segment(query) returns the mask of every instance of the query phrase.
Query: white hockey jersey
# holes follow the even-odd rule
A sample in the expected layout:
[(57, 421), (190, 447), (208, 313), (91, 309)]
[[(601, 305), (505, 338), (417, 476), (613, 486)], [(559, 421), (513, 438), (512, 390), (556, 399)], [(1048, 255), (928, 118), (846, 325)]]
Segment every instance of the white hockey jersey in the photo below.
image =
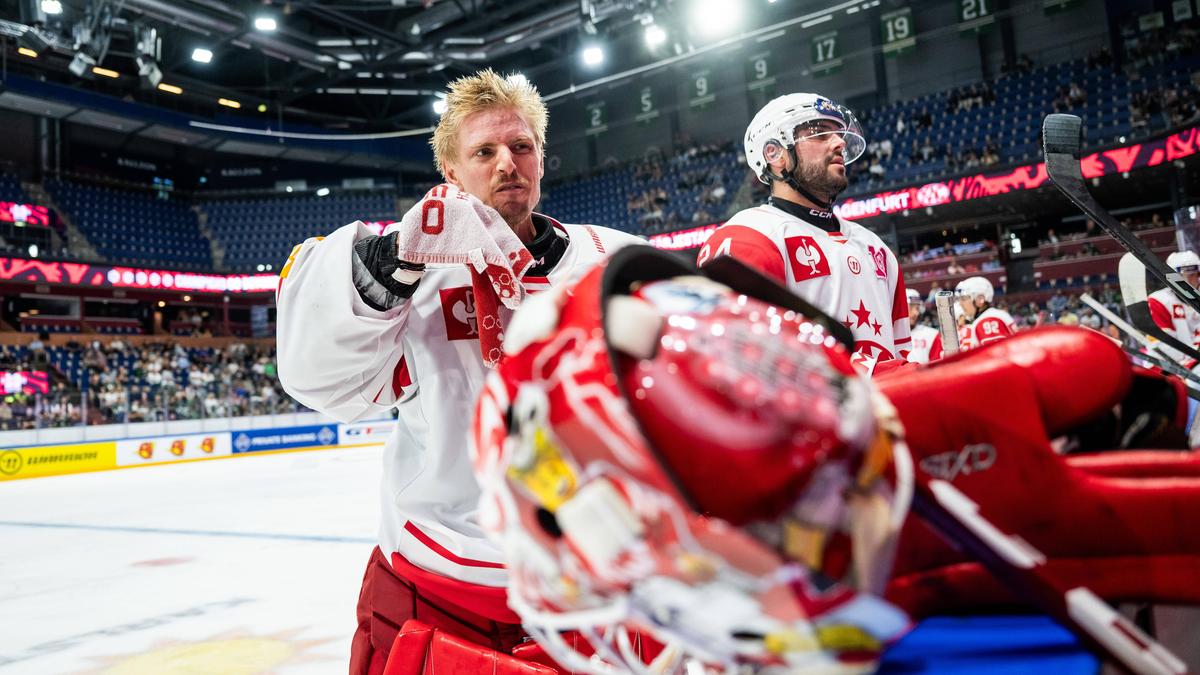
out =
[(840, 218), (832, 212), (786, 203), (771, 203), (739, 212), (714, 231), (698, 253), (698, 264), (702, 266), (716, 256), (729, 255), (772, 277), (826, 313), (841, 321), (852, 331), (856, 342), (852, 361), (870, 374), (877, 363), (893, 359), (905, 360), (911, 348), (906, 292), (897, 259), (878, 236), (862, 226)]
[[(428, 265), (412, 296), (389, 311), (376, 311), (362, 300), (352, 280), (353, 245), (362, 238), (374, 234), (361, 221), (342, 227), (324, 239), (310, 239), (297, 247), (281, 275), (277, 304), (278, 371), (285, 390), (304, 405), (347, 422), (399, 408), (399, 418), (385, 448), (380, 546), (387, 558), (395, 551), (418, 567), (460, 581), (495, 587), (505, 586), (506, 574), (502, 552), (486, 538), (475, 516), (480, 494), (468, 455), (467, 436), (476, 398), (487, 371), (481, 357), (470, 273), (465, 265)], [(570, 240), (561, 258), (545, 277), (523, 279), (529, 293), (571, 283), (618, 248), (645, 242), (631, 235), (591, 225), (565, 225), (546, 219)], [(501, 318), (507, 322), (512, 312), (501, 307)]]
[(923, 324), (919, 324), (911, 328), (912, 348), (908, 356), (908, 361), (912, 363), (928, 363), (930, 359), (930, 351), (939, 332), (933, 327)]
[[(1180, 300), (1169, 287), (1150, 293), (1147, 299), (1148, 307), (1155, 324), (1174, 337), (1184, 343), (1196, 347), (1200, 347), (1200, 314)], [(1178, 354), (1165, 344), (1160, 347), (1167, 350), (1178, 359), (1190, 359), (1186, 355)]]

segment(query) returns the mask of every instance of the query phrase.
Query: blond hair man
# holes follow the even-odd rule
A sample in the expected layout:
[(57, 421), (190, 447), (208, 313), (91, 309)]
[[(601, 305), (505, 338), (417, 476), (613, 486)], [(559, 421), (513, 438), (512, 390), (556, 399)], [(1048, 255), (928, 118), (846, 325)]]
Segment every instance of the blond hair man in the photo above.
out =
[[(380, 538), (368, 564), (358, 606), (358, 628), (352, 648), (351, 673), (373, 675), (382, 671), (398, 629), (410, 618), (505, 652), (522, 638), (516, 615), (507, 606), (504, 591), (506, 573), (502, 554), (483, 534), (476, 515), (479, 492), (467, 455), (467, 423), (487, 370), (478, 348), (479, 332), (469, 270), (463, 265), (414, 264), (399, 259), (397, 245), (405, 220), (376, 237), (359, 222), (342, 227), (323, 239), (311, 239), (298, 246), (282, 272), (278, 297), (279, 376), (287, 392), (307, 406), (348, 422), (399, 410), (395, 428), (385, 448)], [(617, 248), (641, 241), (631, 235), (596, 226), (564, 224), (533, 210), (539, 200), (547, 119), (546, 107), (533, 85), (486, 70), (450, 83), (446, 110), (431, 140), (438, 169), (447, 182), (496, 210), (536, 261), (521, 280), (527, 293), (569, 284)]]

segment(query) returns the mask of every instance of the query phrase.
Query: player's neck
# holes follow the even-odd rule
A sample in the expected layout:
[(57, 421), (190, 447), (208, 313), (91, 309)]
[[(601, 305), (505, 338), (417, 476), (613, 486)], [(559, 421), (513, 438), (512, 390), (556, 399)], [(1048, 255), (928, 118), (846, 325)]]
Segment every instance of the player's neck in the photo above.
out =
[(814, 206), (806, 199), (804, 203), (794, 202), (786, 198), (771, 194), (767, 203), (793, 217), (830, 232), (840, 230), (841, 226), (834, 213), (830, 210)]
[(824, 211), (830, 210), (823, 206), (816, 204), (810, 199), (806, 197), (782, 181), (776, 181), (772, 183), (771, 197), (777, 200), (780, 199), (811, 209), (818, 209)]

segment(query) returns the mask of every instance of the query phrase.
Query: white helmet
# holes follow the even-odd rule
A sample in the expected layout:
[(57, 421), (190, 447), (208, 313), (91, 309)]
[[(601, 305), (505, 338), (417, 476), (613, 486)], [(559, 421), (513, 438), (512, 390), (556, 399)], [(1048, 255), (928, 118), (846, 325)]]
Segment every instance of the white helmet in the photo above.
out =
[(744, 148), (748, 165), (762, 183), (770, 184), (770, 179), (764, 176), (769, 164), (764, 157), (764, 148), (773, 143), (789, 151), (794, 149), (796, 128), (807, 123), (822, 120), (829, 120), (839, 125), (840, 130), (826, 133), (839, 133), (846, 143), (842, 153), (845, 164), (849, 165), (863, 154), (866, 144), (862, 128), (853, 113), (848, 109), (818, 94), (806, 93), (794, 93), (775, 98), (758, 111), (747, 128), (744, 139)]
[(910, 305), (916, 303), (923, 304), (923, 298), (920, 292), (916, 290), (911, 288), (907, 288), (906, 291), (907, 300)]
[(1200, 257), (1195, 252), (1188, 250), (1171, 253), (1167, 259), (1167, 265), (1173, 269), (1180, 272), (1187, 268), (1196, 268), (1196, 270), (1188, 270), (1192, 271), (1200, 270)]
[(959, 297), (981, 297), (989, 304), (993, 301), (994, 293), (994, 289), (992, 285), (986, 278), (979, 276), (975, 276), (965, 279), (958, 283), (955, 289), (955, 295)]

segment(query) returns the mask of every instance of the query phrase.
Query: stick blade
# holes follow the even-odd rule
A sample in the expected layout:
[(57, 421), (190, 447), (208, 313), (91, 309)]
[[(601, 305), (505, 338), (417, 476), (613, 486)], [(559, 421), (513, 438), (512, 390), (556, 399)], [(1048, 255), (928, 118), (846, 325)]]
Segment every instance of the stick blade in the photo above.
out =
[(1044, 153), (1048, 157), (1052, 154), (1066, 154), (1077, 160), (1080, 158), (1080, 150), (1083, 140), (1083, 130), (1081, 118), (1074, 115), (1057, 113), (1048, 115), (1043, 121), (1043, 137)]

